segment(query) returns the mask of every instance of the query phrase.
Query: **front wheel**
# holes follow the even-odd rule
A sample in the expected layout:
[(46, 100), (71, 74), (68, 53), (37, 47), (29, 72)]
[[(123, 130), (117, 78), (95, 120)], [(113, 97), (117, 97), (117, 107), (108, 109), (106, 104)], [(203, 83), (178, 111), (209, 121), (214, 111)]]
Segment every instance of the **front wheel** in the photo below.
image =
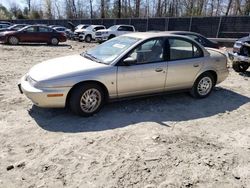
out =
[(87, 117), (91, 116), (96, 113), (100, 110), (104, 102), (104, 94), (102, 89), (99, 85), (95, 84), (83, 84), (78, 86), (72, 91), (72, 92), (69, 103), (70, 105), (71, 110), (76, 114), (82, 116)]
[(93, 38), (89, 35), (88, 34), (85, 38), (85, 42), (90, 43), (92, 39)]
[(209, 73), (205, 73), (201, 75), (196, 79), (196, 80), (191, 90), (191, 95), (196, 98), (204, 98), (208, 96), (211, 92), (215, 84), (215, 79), (213, 75)]
[(233, 66), (232, 64), (233, 69), (237, 72), (244, 72), (249, 68), (249, 64), (246, 62), (233, 62)]
[(10, 38), (9, 36), (8, 43), (12, 45), (17, 45), (19, 43), (19, 39), (17, 37), (13, 36), (11, 36)]

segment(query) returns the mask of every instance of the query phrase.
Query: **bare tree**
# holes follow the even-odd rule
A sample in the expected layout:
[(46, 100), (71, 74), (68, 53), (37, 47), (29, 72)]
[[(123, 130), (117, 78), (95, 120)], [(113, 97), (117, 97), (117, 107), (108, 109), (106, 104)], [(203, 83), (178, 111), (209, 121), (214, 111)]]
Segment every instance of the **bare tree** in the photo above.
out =
[(140, 10), (141, 0), (135, 0), (135, 17), (139, 17), (140, 15)]
[(30, 13), (31, 9), (31, 0), (25, 0), (26, 3), (28, 7), (28, 10)]
[(45, 14), (46, 18), (51, 19), (53, 18), (52, 7), (52, 1), (50, 0), (45, 0)]
[(90, 6), (90, 18), (93, 18), (93, 4), (92, 0), (89, 0)]

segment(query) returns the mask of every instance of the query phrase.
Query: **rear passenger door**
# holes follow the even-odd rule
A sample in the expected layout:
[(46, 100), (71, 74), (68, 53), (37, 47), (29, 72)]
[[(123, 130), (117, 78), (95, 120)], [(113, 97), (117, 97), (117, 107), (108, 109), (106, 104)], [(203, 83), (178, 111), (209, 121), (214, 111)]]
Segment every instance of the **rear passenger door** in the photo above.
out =
[(203, 50), (197, 44), (190, 40), (182, 38), (176, 37), (171, 37), (169, 38), (168, 39), (168, 67), (166, 83), (166, 90), (180, 89), (184, 89), (192, 87), (195, 78), (201, 68), (203, 64), (204, 57)]
[(39, 42), (50, 42), (50, 39), (52, 38), (53, 32), (52, 34), (53, 30), (53, 29), (47, 27), (39, 26)]

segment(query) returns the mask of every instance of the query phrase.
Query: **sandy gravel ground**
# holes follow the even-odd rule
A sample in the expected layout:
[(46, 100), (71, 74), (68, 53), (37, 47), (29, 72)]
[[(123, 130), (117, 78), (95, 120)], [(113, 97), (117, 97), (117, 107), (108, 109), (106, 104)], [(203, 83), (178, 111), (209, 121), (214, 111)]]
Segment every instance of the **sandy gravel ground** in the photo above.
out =
[(169, 187), (214, 187), (237, 188), (250, 187), (250, 72), (240, 75), (231, 70), (228, 79), (217, 86), (211, 96), (202, 100), (195, 100), (185, 93), (153, 97), (135, 100), (112, 103), (105, 106), (101, 112), (91, 118), (81, 118), (73, 115), (65, 109), (41, 109), (33, 106), (27, 98), (19, 93), (16, 85), (19, 78), (23, 75), (34, 65), (44, 60), (65, 55), (76, 54), (86, 49), (96, 44), (85, 45), (87, 44), (69, 41), (72, 47), (65, 45), (57, 47), (51, 47), (43, 45), (32, 45), (16, 46), (0, 45), (0, 184), (0, 188), (25, 187), (54, 187), (90, 188), (101, 187), (158, 187), (162, 188)]

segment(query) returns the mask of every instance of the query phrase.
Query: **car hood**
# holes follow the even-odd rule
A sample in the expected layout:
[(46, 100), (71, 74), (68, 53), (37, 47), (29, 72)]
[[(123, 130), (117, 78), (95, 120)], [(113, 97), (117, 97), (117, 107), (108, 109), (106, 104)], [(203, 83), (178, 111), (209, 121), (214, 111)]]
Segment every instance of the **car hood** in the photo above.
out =
[(2, 35), (6, 35), (11, 34), (17, 32), (15, 31), (5, 31), (1, 32), (0, 30), (1, 34)]
[(246, 42), (250, 41), (250, 36), (246, 36), (248, 37), (244, 37), (237, 40), (237, 41)]
[(70, 55), (72, 56), (68, 56), (57, 58), (42, 62), (42, 63), (38, 64), (31, 68), (28, 74), (30, 77), (36, 81), (43, 81), (53, 79), (57, 79), (70, 77), (77, 76), (80, 74), (86, 73), (91, 70), (103, 67), (108, 65), (95, 62), (85, 58), (83, 56), (79, 55)]
[(96, 31), (98, 32), (110, 32), (112, 30), (108, 29), (102, 29), (100, 30)]
[(74, 31), (77, 33), (82, 32), (84, 32), (86, 31), (86, 29), (78, 29)]

